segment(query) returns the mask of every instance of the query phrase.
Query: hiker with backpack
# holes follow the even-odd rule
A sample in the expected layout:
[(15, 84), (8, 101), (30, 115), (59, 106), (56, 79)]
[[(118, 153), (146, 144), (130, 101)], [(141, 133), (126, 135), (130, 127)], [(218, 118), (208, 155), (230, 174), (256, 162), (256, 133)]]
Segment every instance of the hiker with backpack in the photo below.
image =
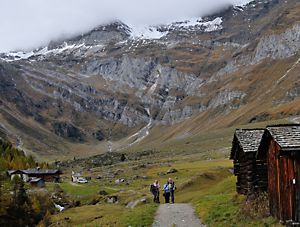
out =
[(170, 192), (171, 202), (174, 203), (175, 197), (174, 193), (175, 193), (176, 188), (175, 183), (170, 177), (168, 181), (169, 181), (169, 186)]
[(158, 181), (159, 180), (155, 180), (155, 182), (154, 183), (150, 185), (150, 191), (153, 195), (154, 196), (153, 201), (156, 203), (160, 203), (159, 196), (160, 185)]
[(167, 180), (167, 181), (164, 185), (163, 191), (164, 189), (163, 195), (165, 199), (165, 203), (169, 203), (170, 201), (170, 191), (169, 184), (169, 180)]
[(171, 198), (171, 202), (174, 203), (174, 194), (176, 187), (174, 181), (170, 178), (169, 178), (164, 186), (164, 194), (163, 194), (165, 198), (165, 203), (170, 203), (170, 196)]

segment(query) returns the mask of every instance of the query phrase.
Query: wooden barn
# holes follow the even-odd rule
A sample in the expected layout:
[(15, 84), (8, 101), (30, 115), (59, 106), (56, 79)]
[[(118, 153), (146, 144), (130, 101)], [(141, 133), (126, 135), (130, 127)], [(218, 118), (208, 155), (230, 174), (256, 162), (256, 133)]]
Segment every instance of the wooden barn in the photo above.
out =
[(26, 174), (29, 178), (33, 178), (33, 177), (37, 178), (41, 178), (42, 179), (46, 182), (59, 182), (60, 178), (61, 173), (62, 174), (60, 170), (56, 169), (44, 169), (36, 168), (34, 169), (29, 169), (23, 170), (24, 174)]
[(17, 175), (21, 177), (25, 182), (27, 182), (32, 178), (40, 178), (44, 180), (42, 181), (49, 182), (59, 182), (61, 173), (61, 171), (57, 169), (46, 169), (34, 168), (36, 169), (17, 170), (11, 170), (7, 171), (7, 173), (13, 180), (13, 177)]
[(267, 187), (267, 183), (266, 174), (267, 169), (266, 162), (261, 162), (261, 160), (257, 160), (256, 156), (262, 137), (264, 133), (264, 129), (236, 129), (233, 140), (232, 144), (232, 148), (230, 157), (233, 161), (234, 165), (234, 173), (237, 177), (236, 189), (238, 193), (247, 195), (252, 194), (257, 191), (266, 191)]
[(278, 218), (282, 223), (300, 226), (300, 125), (279, 125), (275, 126), (268, 126), (263, 136), (261, 144), (259, 148), (258, 157), (267, 161), (268, 165), (268, 188), (270, 207), (270, 211), (273, 216)]

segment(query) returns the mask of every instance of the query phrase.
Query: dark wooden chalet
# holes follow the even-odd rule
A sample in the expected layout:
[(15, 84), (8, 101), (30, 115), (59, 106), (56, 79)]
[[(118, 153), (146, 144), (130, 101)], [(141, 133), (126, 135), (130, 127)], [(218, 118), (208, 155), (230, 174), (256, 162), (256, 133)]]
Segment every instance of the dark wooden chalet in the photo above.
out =
[(257, 155), (259, 158), (267, 160), (268, 166), (268, 189), (270, 205), (270, 211), (273, 216), (278, 218), (282, 223), (300, 226), (300, 151), (300, 125), (279, 125), (275, 126), (268, 126), (265, 132)]
[(35, 169), (17, 170), (11, 170), (7, 171), (8, 175), (12, 178), (17, 175), (21, 177), (26, 182), (33, 178), (39, 178), (46, 182), (59, 182), (61, 173), (61, 171), (57, 169), (47, 169), (33, 168)]
[(61, 173), (61, 171), (57, 169), (44, 169), (37, 168), (33, 169), (29, 169), (25, 170), (22, 171), (30, 177), (34, 177), (43, 179), (46, 182), (59, 182), (60, 177)]
[(264, 174), (261, 174), (262, 171), (267, 171), (266, 163), (262, 163), (261, 160), (257, 160), (256, 155), (265, 129), (236, 129), (233, 140), (232, 144), (232, 148), (230, 157), (233, 161), (234, 165), (234, 173), (237, 177), (236, 189), (238, 193), (247, 195), (252, 194), (256, 191), (266, 190), (267, 186), (267, 179), (260, 177)]

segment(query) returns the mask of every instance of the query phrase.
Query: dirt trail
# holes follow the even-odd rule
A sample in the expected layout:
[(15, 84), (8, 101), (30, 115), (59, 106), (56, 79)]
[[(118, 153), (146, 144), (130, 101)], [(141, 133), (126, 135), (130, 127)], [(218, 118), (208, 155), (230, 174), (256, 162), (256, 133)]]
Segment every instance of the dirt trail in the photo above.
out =
[(83, 185), (76, 184), (78, 183), (70, 182), (68, 183), (73, 186), (81, 187)]
[(299, 124), (300, 122), (300, 117), (299, 116), (293, 117), (292, 117), (288, 119), (294, 123)]
[(153, 223), (152, 227), (203, 227), (206, 225), (201, 224), (201, 222), (198, 217), (196, 217), (193, 207), (189, 204), (182, 204), (176, 203), (174, 204), (162, 204), (157, 211), (154, 223)]

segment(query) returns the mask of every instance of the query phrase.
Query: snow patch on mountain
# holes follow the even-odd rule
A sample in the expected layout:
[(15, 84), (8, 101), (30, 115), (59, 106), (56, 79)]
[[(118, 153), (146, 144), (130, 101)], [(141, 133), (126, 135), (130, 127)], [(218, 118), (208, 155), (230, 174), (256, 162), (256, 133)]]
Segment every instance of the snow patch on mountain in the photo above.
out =
[(17, 51), (19, 52), (12, 52), (4, 54), (3, 53), (1, 57), (0, 55), (0, 59), (5, 61), (8, 62), (23, 60), (26, 60), (32, 57), (39, 56), (55, 55), (58, 54), (62, 53), (68, 50), (75, 50), (80, 48), (84, 48), (86, 49), (88, 48), (84, 43), (80, 44), (69, 44), (66, 42), (65, 41), (62, 45), (54, 49), (48, 49), (48, 47), (44, 47), (44, 48), (33, 51), (27, 52)]
[(219, 17), (215, 18), (213, 21), (205, 22), (200, 22), (200, 26), (202, 26), (207, 27), (203, 30), (206, 32), (212, 32), (217, 30), (221, 30), (223, 27), (222, 28), (222, 23), (223, 21), (221, 17)]
[(130, 26), (131, 28), (131, 37), (134, 39), (160, 39), (167, 35), (169, 31), (174, 30), (179, 30), (181, 29), (193, 31), (197, 30), (201, 30), (204, 32), (211, 32), (223, 29), (222, 24), (223, 21), (221, 17), (218, 17), (211, 21), (205, 21), (204, 22), (202, 18), (192, 18), (188, 20), (177, 22), (172, 23), (167, 25), (145, 26)]
[(42, 49), (35, 53), (35, 55), (42, 55), (55, 54), (59, 54), (67, 50), (74, 50), (80, 48), (85, 47), (85, 44), (81, 43), (83, 44), (77, 44), (79, 45), (73, 44), (69, 44), (66, 42), (64, 42), (60, 47), (53, 49), (48, 50), (48, 47), (46, 47)]
[(253, 0), (241, 0), (240, 3), (235, 4), (234, 6), (237, 7), (244, 7), (250, 3), (255, 1)]
[[(222, 25), (223, 21), (222, 17), (217, 17), (210, 21), (205, 21), (200, 17), (171, 23), (166, 25), (126, 25), (120, 22), (117, 29), (126, 31), (130, 36), (130, 40), (157, 40), (161, 39), (167, 35), (171, 31), (182, 30), (190, 32), (196, 31), (200, 30), (204, 32), (212, 32), (217, 31), (223, 29)], [(78, 44), (70, 44), (66, 42), (54, 49), (49, 49), (46, 47), (32, 51), (26, 52), (20, 51), (16, 52), (4, 53), (0, 54), (0, 60), (8, 62), (23, 60), (29, 59), (36, 56), (43, 56), (60, 54), (66, 51), (70, 51), (78, 49), (88, 49), (92, 47), (84, 43)], [(251, 0), (239, 0), (234, 6), (241, 10), (247, 5), (255, 1)], [(106, 29), (105, 25), (102, 29)], [(128, 40), (123, 41), (127, 42)]]
[(27, 52), (19, 51), (17, 52), (12, 52), (5, 54), (2, 55), (4, 56), (0, 56), (0, 59), (5, 61), (8, 62), (16, 61), (20, 60), (27, 59), (35, 55), (34, 51)]
[(129, 25), (131, 29), (131, 37), (134, 39), (159, 39), (166, 35), (167, 33), (168, 32), (163, 32), (159, 31), (158, 27), (152, 26), (131, 26)]
[[(158, 40), (162, 38), (167, 35), (169, 31), (178, 30), (182, 30), (180, 29), (191, 31), (201, 30), (204, 32), (211, 32), (216, 31), (222, 29), (222, 22), (223, 22), (221, 17), (218, 17), (211, 21), (204, 21), (200, 18), (194, 18), (180, 22), (172, 23), (168, 25), (148, 26), (126, 26), (126, 30), (130, 33), (130, 39), (135, 40)], [(54, 49), (50, 49), (46, 47), (34, 51), (26, 52), (18, 51), (20, 52), (13, 52), (7, 53), (0, 55), (0, 59), (8, 62), (28, 59), (32, 57), (39, 56), (44, 56), (60, 54), (66, 51), (70, 51), (78, 49), (87, 49), (92, 46), (87, 46), (83, 43), (79, 44), (70, 44), (66, 42)]]
[(203, 30), (206, 32), (210, 32), (222, 29), (222, 23), (223, 21), (221, 17), (218, 17), (213, 20), (204, 22), (202, 18), (193, 18), (189, 20), (181, 22), (177, 22), (170, 25), (170, 28), (177, 28), (179, 29), (184, 28), (188, 28), (192, 29), (193, 27), (197, 29), (201, 28), (205, 28)]

